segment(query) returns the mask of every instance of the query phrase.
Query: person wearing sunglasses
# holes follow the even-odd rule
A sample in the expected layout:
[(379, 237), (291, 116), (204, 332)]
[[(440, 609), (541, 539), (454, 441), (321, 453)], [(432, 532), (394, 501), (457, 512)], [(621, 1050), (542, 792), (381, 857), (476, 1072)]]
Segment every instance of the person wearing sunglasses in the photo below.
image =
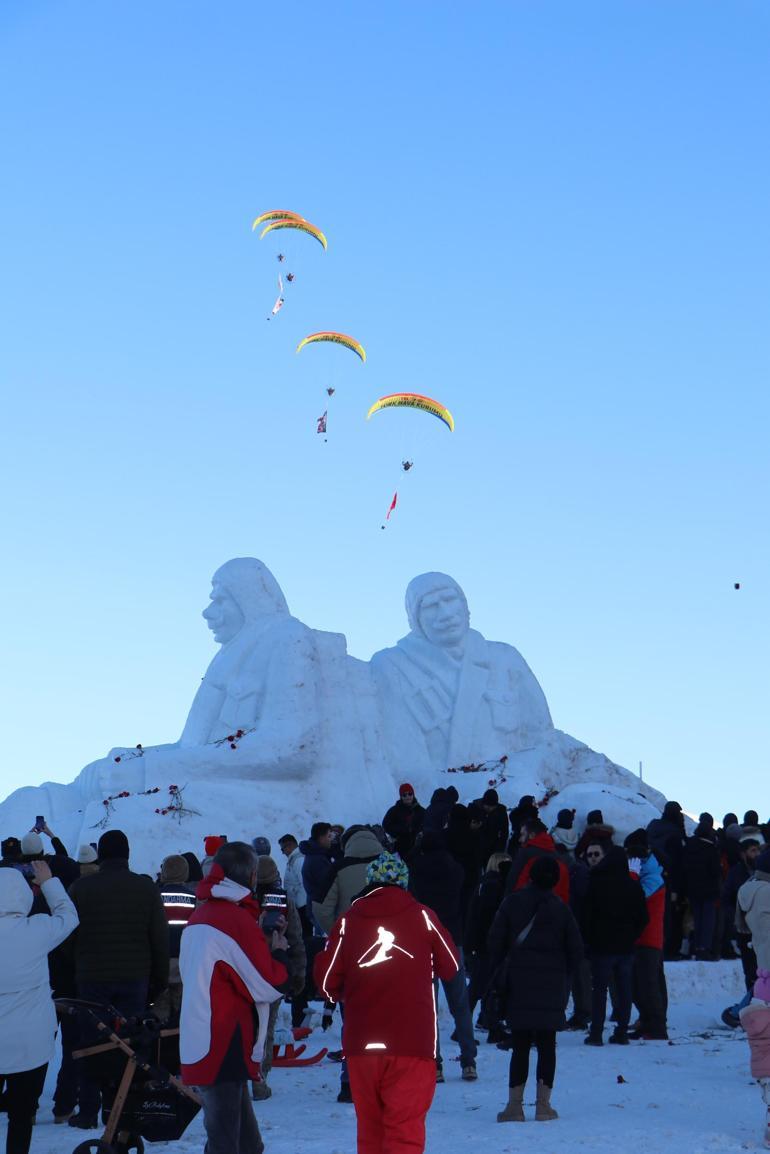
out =
[(406, 781), (399, 787), (399, 799), (387, 812), (383, 819), (383, 828), (394, 844), (394, 849), (404, 860), (408, 857), (424, 824), (426, 811), (416, 798), (414, 787)]
[(588, 888), (583, 907), (583, 935), (591, 963), (592, 979), (591, 1026), (585, 1041), (587, 1045), (602, 1046), (606, 1013), (607, 994), (611, 976), (615, 976), (617, 1025), (609, 1040), (613, 1044), (628, 1044), (628, 1027), (632, 1004), (634, 947), (649, 919), (644, 893), (638, 880), (630, 875), (626, 853), (618, 846), (592, 842), (586, 847), (585, 858), (590, 870)]

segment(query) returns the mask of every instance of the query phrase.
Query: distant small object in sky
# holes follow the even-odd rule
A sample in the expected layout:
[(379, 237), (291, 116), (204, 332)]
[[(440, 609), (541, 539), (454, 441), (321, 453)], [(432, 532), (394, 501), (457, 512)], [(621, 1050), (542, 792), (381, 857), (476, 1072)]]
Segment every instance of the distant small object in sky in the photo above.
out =
[(740, 590), (741, 586), (739, 582), (735, 582), (737, 583), (734, 583), (734, 589), (736, 590)]

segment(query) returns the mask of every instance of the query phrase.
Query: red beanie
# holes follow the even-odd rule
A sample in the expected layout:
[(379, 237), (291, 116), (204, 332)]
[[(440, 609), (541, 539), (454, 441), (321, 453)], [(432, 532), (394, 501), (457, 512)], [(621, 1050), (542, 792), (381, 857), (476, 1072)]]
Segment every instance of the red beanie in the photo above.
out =
[(205, 855), (208, 857), (214, 857), (222, 845), (226, 844), (227, 838), (222, 835), (211, 835), (204, 838), (204, 843)]
[(410, 793), (414, 795), (414, 790), (413, 786), (409, 783), (402, 783), (399, 788), (399, 796), (401, 796), (405, 793)]

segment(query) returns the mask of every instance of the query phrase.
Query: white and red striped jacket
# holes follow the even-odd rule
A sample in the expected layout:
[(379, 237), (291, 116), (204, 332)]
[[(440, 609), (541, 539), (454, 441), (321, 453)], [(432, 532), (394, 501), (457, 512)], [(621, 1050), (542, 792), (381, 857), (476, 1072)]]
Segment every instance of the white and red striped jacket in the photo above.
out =
[(258, 1078), (267, 1026), (269, 1004), (282, 997), (280, 988), (288, 981), (286, 967), (271, 953), (258, 921), (260, 910), (248, 889), (224, 877), (221, 867), (215, 865), (196, 891), (202, 902), (191, 916), (182, 935), (179, 964), (183, 990), (180, 1024), (180, 1056), (183, 1081), (188, 1085), (210, 1085), (220, 1081)]
[(434, 912), (398, 886), (383, 886), (372, 890), (355, 900), (348, 911), (337, 921), (330, 934), (324, 952), (315, 959), (313, 976), (329, 999), (345, 1002), (344, 1043), (346, 1055), (372, 1054), (434, 1058), (436, 1053), (436, 1015), (433, 988), (433, 977), (449, 980), (458, 972), (458, 960), (451, 937)]

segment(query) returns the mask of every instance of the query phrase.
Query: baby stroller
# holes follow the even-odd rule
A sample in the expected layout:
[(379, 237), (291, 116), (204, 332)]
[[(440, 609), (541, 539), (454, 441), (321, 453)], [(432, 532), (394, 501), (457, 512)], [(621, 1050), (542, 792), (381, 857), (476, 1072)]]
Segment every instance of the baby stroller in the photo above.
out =
[(78, 1144), (72, 1154), (127, 1154), (131, 1150), (143, 1154), (145, 1142), (175, 1141), (180, 1138), (201, 1107), (199, 1097), (168, 1069), (179, 1069), (178, 1028), (167, 1028), (152, 1014), (126, 1021), (113, 1007), (77, 999), (61, 998), (54, 1000), (59, 1013), (77, 1016), (83, 1039), (94, 1039), (73, 1052), (73, 1057), (86, 1062), (89, 1077), (100, 1086), (103, 1101), (102, 1119), (106, 1127), (102, 1138), (86, 1140)]

